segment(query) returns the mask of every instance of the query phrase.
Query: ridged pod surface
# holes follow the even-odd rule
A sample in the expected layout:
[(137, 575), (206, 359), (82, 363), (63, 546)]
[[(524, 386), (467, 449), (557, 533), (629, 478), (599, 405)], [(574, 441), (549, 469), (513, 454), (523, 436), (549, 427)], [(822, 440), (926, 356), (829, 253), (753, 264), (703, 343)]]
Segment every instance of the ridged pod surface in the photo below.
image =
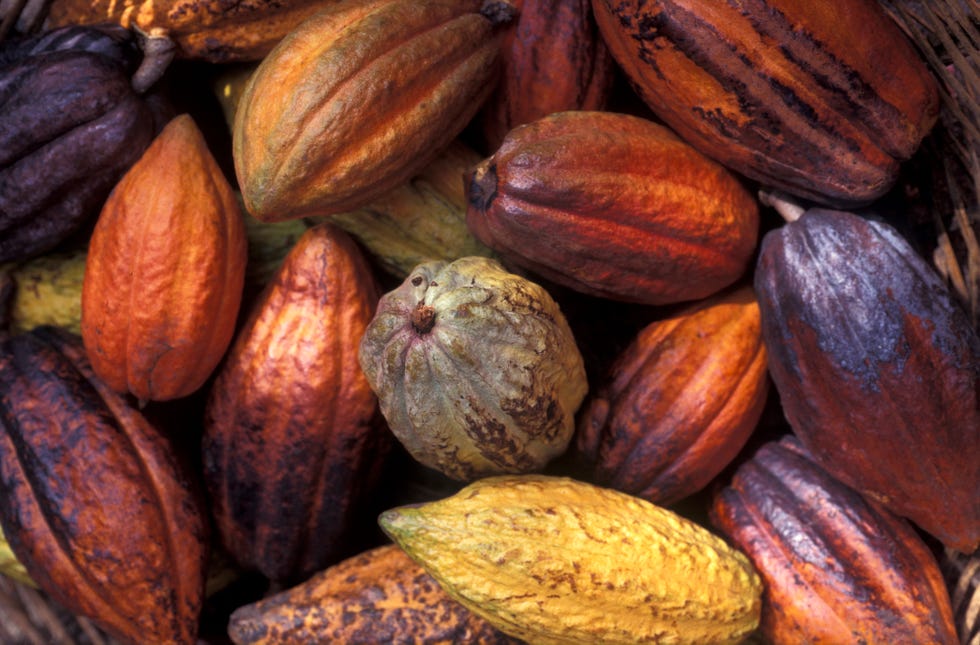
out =
[(614, 361), (607, 378), (587, 401), (579, 418), (576, 446), (599, 483), (666, 506), (703, 488), (732, 461), (758, 423), (768, 393), (768, 377), (758, 304), (750, 287), (746, 286), (700, 302), (666, 318), (649, 323)]
[[(261, 220), (272, 221), (311, 215), (326, 215), (358, 208), (412, 177), (455, 138), (476, 112), (496, 81), (499, 46), (492, 10), (481, 11), (480, 0), (422, 0), (414, 2), (391, 0), (340, 0), (293, 30), (262, 62), (250, 79), (240, 100), (233, 130), (233, 157), (247, 210)], [(502, 3), (487, 2), (487, 7), (499, 7)]]
[(128, 33), (120, 29), (67, 28), (6, 45), (0, 51), (0, 175), (0, 262), (30, 258), (51, 250), (95, 219), (115, 184), (147, 148), (157, 130), (153, 114), (144, 100), (130, 85), (131, 63), (136, 59)]
[(614, 78), (614, 63), (598, 31), (589, 0), (514, 0), (517, 18), (506, 27), (501, 45), (502, 71), (500, 81), (481, 111), (479, 118), (484, 143), (491, 151), (498, 147), (507, 133), (516, 126), (531, 122), (555, 112), (571, 110), (600, 110), (605, 106)]
[(704, 528), (665, 509), (626, 494), (559, 477), (524, 475), (492, 477), (476, 481), (450, 497), (420, 505), (387, 510), (378, 518), (382, 528), (452, 596), (504, 632), (536, 644), (605, 643), (610, 644), (662, 643), (700, 645), (742, 642), (758, 625), (762, 583), (746, 557)]
[(749, 0), (741, 2), (702, 2), (691, 0), (592, 0), (596, 19), (612, 54), (649, 107), (680, 136), (707, 155), (756, 180), (823, 203), (837, 206), (869, 202), (885, 193), (896, 180), (900, 162), (910, 157), (939, 116), (938, 84), (902, 32), (875, 0), (838, 0), (830, 3), (807, 0)]
[(894, 229), (883, 222), (840, 211), (808, 210), (797, 220), (768, 233), (762, 244), (755, 277), (771, 374), (790, 425), (817, 462), (842, 481), (912, 521), (950, 547), (971, 553), (980, 543), (980, 341), (965, 314), (936, 273)]
[(358, 365), (357, 344), (373, 315), (378, 296), (372, 275), (357, 246), (343, 231), (323, 223), (303, 234), (253, 309), (214, 382), (207, 402), (203, 450), (205, 477), (218, 533), (225, 548), (242, 565), (275, 580), (293, 582), (333, 563), (350, 548), (345, 542), (380, 463), (389, 433), (378, 421), (376, 398)]
[(706, 297), (735, 282), (749, 266), (758, 236), (758, 208), (753, 197), (728, 170), (697, 152), (664, 127), (631, 115), (591, 111), (571, 111), (553, 114), (510, 131), (500, 148), (466, 177), (470, 202), (466, 222), (477, 238), (511, 262), (552, 281), (590, 295), (645, 304), (664, 304)]
[(396, 545), (389, 544), (365, 551), (312, 576), (307, 580), (287, 590), (235, 610), (230, 616), (228, 633), (236, 645), (306, 645), (310, 643), (381, 643), (404, 645), (423, 643), (430, 645), (461, 643), (477, 645), (519, 645), (520, 641), (508, 637), (452, 599), (426, 571)]
[(713, 523), (751, 559), (764, 581), (761, 631), (766, 641), (775, 645), (796, 645), (800, 643), (931, 643), (951, 645), (958, 643), (948, 594), (936, 558), (909, 523), (863, 498), (858, 492), (839, 482), (813, 461), (795, 437), (767, 443), (738, 468), (730, 485), (718, 492), (711, 509)]
[(214, 0), (52, 0), (48, 14), (48, 23), (54, 26), (111, 23), (157, 36), (165, 36), (173, 41), (179, 57), (218, 63), (259, 60), (264, 57), (278, 42), (303, 21), (336, 0), (258, 0), (232, 3)]
[(207, 551), (207, 524), (198, 494), (162, 433), (120, 395), (110, 391), (90, 369), (80, 339), (62, 330), (42, 327), (0, 342), (0, 523), (14, 553), (40, 588), (73, 613), (86, 616), (124, 643), (194, 644), (203, 598)]
[(90, 240), (82, 293), (82, 336), (95, 372), (112, 388), (121, 392), (129, 391), (139, 399), (161, 401), (187, 396), (201, 387), (214, 370), (231, 342), (242, 296), (247, 252), (243, 215), (234, 194), (193, 119), (187, 114), (174, 118), (116, 186), (101, 212)]
[(583, 360), (569, 326), (558, 305), (543, 287), (504, 269), (497, 261), (482, 257), (464, 257), (451, 262), (436, 261), (419, 265), (398, 288), (381, 297), (376, 315), (361, 338), (359, 359), (391, 430), (416, 460), (453, 478), (468, 481), (484, 475), (538, 470), (566, 450), (574, 432), (574, 416), (588, 388)]

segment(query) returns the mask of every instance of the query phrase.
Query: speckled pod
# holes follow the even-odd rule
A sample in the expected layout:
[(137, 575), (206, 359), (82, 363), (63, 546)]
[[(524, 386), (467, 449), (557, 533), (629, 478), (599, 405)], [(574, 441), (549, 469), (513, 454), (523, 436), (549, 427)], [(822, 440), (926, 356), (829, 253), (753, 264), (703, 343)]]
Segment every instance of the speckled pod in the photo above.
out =
[(742, 174), (788, 192), (836, 206), (868, 202), (884, 194), (897, 179), (900, 162), (910, 158), (939, 116), (939, 98), (936, 82), (914, 48), (875, 0), (748, 0), (737, 2), (706, 2), (698, 0), (592, 0), (597, 22), (611, 52), (646, 103), (662, 120), (695, 148)]
[(205, 478), (219, 535), (227, 551), (242, 565), (275, 580), (291, 582), (318, 571), (351, 551), (346, 542), (377, 472), (390, 434), (378, 421), (377, 401), (357, 362), (357, 343), (373, 315), (378, 296), (371, 271), (351, 237), (327, 223), (304, 232), (251, 312), (211, 388), (207, 402), (203, 446)]
[(292, 588), (235, 610), (230, 617), (228, 631), (236, 645), (307, 645), (311, 643), (384, 643), (394, 645), (425, 644), (519, 645), (520, 641), (510, 638), (451, 598), (426, 571), (396, 545), (390, 544), (361, 553), (333, 566)]
[(539, 645), (669, 643), (674, 645), (735, 644), (747, 637), (757, 626), (761, 603), (761, 581), (748, 560), (706, 529), (667, 510), (629, 495), (564, 478), (527, 475), (494, 477), (477, 481), (450, 497), (418, 506), (397, 508), (384, 512), (379, 519), (382, 528), (436, 579), (450, 595), (506, 633)]
[(0, 342), (0, 506), (0, 522), (11, 548), (33, 581), (57, 602), (74, 613), (86, 616), (124, 643), (194, 644), (203, 598), (207, 551), (207, 522), (197, 492), (181, 468), (170, 444), (124, 397), (111, 391), (91, 372), (80, 339), (61, 330), (42, 327)]
[(574, 415), (587, 390), (583, 360), (568, 325), (557, 304), (541, 286), (506, 271), (497, 261), (482, 257), (468, 257), (449, 262), (424, 263), (415, 269), (398, 288), (382, 297), (376, 314), (361, 340), (359, 360), (391, 429), (415, 460), (460, 480), (471, 480), (482, 475), (538, 470), (566, 449), (574, 431)]
[(761, 246), (755, 280), (771, 374), (792, 429), (824, 469), (897, 514), (910, 519), (949, 546), (970, 553), (980, 544), (980, 340), (965, 314), (936, 273), (894, 229), (884, 223), (845, 212), (810, 209), (796, 221), (768, 233)]
[(706, 297), (735, 282), (749, 267), (758, 237), (758, 210), (754, 198), (729, 171), (691, 148), (663, 126), (635, 116), (593, 111), (571, 111), (553, 114), (510, 131), (499, 149), (466, 177), (469, 199), (467, 223), (475, 236), (510, 262), (563, 286), (594, 296), (646, 304), (666, 304)]
[(711, 509), (713, 523), (752, 560), (764, 581), (761, 633), (772, 645), (796, 645), (800, 643), (930, 643), (950, 645), (958, 644), (950, 602), (938, 563), (930, 550), (908, 522), (873, 504), (817, 466), (793, 436), (763, 445), (754, 456), (739, 467), (730, 485), (719, 492)]

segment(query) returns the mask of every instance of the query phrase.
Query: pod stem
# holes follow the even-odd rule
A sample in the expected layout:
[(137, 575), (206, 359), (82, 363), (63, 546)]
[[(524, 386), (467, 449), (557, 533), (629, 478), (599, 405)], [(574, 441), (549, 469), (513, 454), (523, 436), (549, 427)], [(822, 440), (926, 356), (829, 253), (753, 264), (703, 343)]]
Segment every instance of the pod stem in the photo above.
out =
[(799, 219), (806, 210), (795, 198), (781, 191), (777, 190), (761, 189), (758, 193), (758, 197), (761, 203), (776, 210), (783, 218), (787, 222), (793, 222)]
[(134, 26), (134, 29), (138, 35), (143, 53), (143, 59), (131, 80), (132, 88), (141, 95), (151, 88), (165, 73), (176, 53), (176, 45), (164, 31), (152, 30), (148, 33)]

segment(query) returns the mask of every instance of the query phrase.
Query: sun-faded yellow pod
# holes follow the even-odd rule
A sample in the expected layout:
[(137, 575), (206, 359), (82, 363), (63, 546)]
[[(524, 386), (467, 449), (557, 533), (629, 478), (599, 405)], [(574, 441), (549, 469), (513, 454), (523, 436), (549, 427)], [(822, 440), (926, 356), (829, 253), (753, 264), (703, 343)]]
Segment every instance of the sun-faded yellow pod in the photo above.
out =
[(538, 475), (510, 475), (482, 479), (443, 500), (384, 511), (378, 520), (383, 529), (453, 597), (504, 632), (537, 645), (668, 643), (674, 645), (728, 644), (743, 641), (757, 628), (761, 609), (761, 580), (748, 559), (703, 527), (672, 512), (633, 496), (567, 478)]

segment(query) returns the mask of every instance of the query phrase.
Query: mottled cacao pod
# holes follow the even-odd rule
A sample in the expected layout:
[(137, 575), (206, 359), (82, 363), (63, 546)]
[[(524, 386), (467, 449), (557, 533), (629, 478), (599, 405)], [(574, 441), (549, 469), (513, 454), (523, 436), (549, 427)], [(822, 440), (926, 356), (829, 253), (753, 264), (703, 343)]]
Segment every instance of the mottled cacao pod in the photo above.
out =
[(197, 493), (163, 434), (121, 396), (111, 391), (91, 370), (79, 338), (61, 330), (42, 327), (0, 342), (0, 500), (0, 523), (14, 553), (40, 588), (73, 613), (84, 615), (125, 643), (195, 643), (203, 595), (207, 552), (206, 521)]
[(520, 641), (507, 636), (451, 598), (426, 571), (396, 545), (390, 544), (363, 552), (316, 574), (302, 583), (287, 590), (235, 610), (229, 619), (228, 633), (236, 645), (303, 645), (322, 642), (408, 644), (464, 643), (478, 645), (519, 645)]
[(479, 119), (484, 146), (491, 151), (499, 147), (507, 133), (516, 126), (531, 122), (555, 112), (571, 110), (600, 110), (605, 106), (613, 80), (614, 64), (595, 23), (590, 0), (514, 0), (518, 16), (505, 28), (501, 45), (502, 71), (500, 81), (481, 111)]
[(967, 317), (938, 276), (893, 228), (882, 222), (845, 212), (810, 209), (797, 220), (768, 233), (762, 244), (755, 277), (772, 377), (793, 430), (823, 468), (900, 516), (907, 517), (948, 546), (970, 552), (980, 544), (980, 342)]
[(337, 0), (265, 0), (231, 3), (215, 0), (204, 2), (195, 0), (52, 0), (47, 21), (53, 26), (113, 23), (158, 37), (165, 37), (173, 41), (178, 56), (218, 63), (258, 60), (265, 56), (285, 35), (294, 29), (304, 20)]
[(233, 157), (247, 210), (261, 220), (272, 221), (342, 212), (362, 206), (415, 175), (455, 138), (476, 112), (496, 81), (499, 47), (494, 9), (502, 3), (488, 1), (482, 14), (480, 0), (424, 0), (413, 2), (394, 0), (340, 0), (292, 31), (262, 62), (251, 77), (240, 100), (233, 131)]
[(607, 379), (588, 400), (578, 420), (577, 449), (598, 482), (665, 506), (702, 489), (728, 465), (745, 443), (760, 419), (769, 386), (758, 304), (749, 286), (699, 302), (669, 317), (648, 324), (611, 365)]
[(931, 643), (955, 645), (957, 641), (948, 594), (936, 558), (909, 523), (868, 500), (833, 477), (813, 461), (796, 438), (791, 436), (765, 444), (738, 469), (730, 485), (718, 492), (711, 510), (713, 523), (740, 549), (747, 554), (764, 580), (761, 630), (767, 641), (776, 645), (796, 645), (800, 643)]
[(896, 180), (900, 162), (910, 157), (939, 116), (937, 84), (908, 40), (875, 0), (753, 0), (735, 3), (704, 2), (689, 0), (593, 0), (595, 15), (602, 34), (613, 55), (645, 102), (664, 122), (697, 149), (745, 175), (789, 192), (833, 205), (866, 203), (884, 194)]
[(554, 114), (512, 130), (496, 153), (479, 165), (467, 178), (470, 204), (466, 220), (474, 235), (509, 261), (561, 285), (595, 296), (647, 304), (664, 304), (706, 297), (735, 282), (749, 266), (758, 236), (758, 208), (752, 196), (729, 171), (694, 150), (660, 125), (639, 117), (603, 112), (575, 111)]
[(117, 29), (69, 28), (31, 40), (15, 42), (0, 50), (0, 173), (0, 262), (28, 258), (52, 249), (95, 218), (114, 185), (150, 144), (156, 130), (153, 114), (144, 100), (131, 88), (130, 75), (134, 62), (132, 50)]
[(587, 391), (584, 363), (566, 319), (551, 296), (540, 286), (505, 270), (497, 261), (482, 257), (465, 257), (449, 263), (439, 261), (422, 264), (413, 271), (398, 288), (382, 296), (377, 312), (360, 341), (359, 360), (392, 431), (416, 460), (457, 480), (472, 480), (487, 474), (526, 472), (539, 469), (566, 450), (574, 431), (574, 415)]
[(377, 401), (357, 362), (357, 344), (372, 317), (378, 296), (371, 272), (353, 241), (338, 228), (323, 224), (307, 231), (293, 248), (238, 335), (210, 391), (207, 406), (203, 450), (206, 480), (218, 533), (225, 548), (243, 566), (257, 570), (275, 581), (295, 581), (321, 569), (350, 552), (346, 543), (387, 447), (390, 433), (378, 422)]
[(81, 331), (93, 368), (108, 385), (119, 392), (129, 391), (141, 400), (161, 401), (184, 397), (199, 389), (213, 372), (232, 340), (243, 291), (247, 246), (242, 213), (233, 192), (191, 116), (184, 114), (172, 120), (113, 190), (100, 215), (90, 241), (83, 284)]
[(940, 567), (947, 583), (955, 622), (961, 645), (977, 645), (980, 641), (980, 549), (971, 554), (963, 554), (947, 548), (940, 556)]

